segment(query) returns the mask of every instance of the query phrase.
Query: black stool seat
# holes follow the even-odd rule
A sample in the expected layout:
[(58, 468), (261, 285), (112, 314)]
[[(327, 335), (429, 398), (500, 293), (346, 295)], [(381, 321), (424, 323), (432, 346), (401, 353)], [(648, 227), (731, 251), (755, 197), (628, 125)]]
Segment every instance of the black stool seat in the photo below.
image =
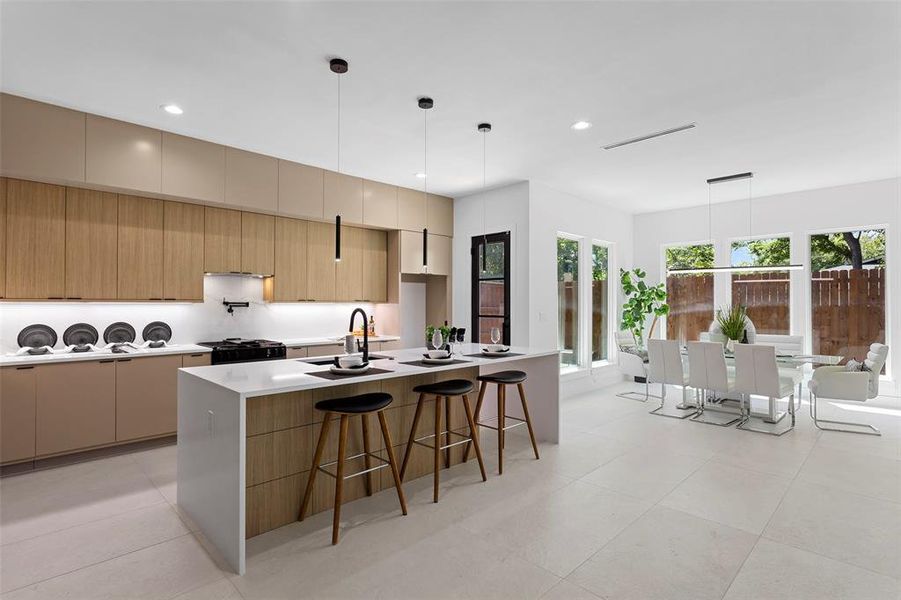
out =
[(523, 382), (527, 377), (525, 372), (514, 370), (509, 370), (483, 375), (479, 375), (477, 379), (484, 382), (503, 384), (517, 384)]
[(391, 395), (387, 393), (374, 392), (354, 396), (324, 400), (316, 403), (315, 408), (319, 411), (352, 414), (358, 414), (372, 412), (380, 410), (391, 404), (393, 399)]
[(413, 391), (417, 393), (438, 395), (445, 396), (457, 396), (467, 394), (472, 391), (474, 386), (471, 381), (464, 379), (453, 379), (429, 384), (424, 384), (414, 387)]

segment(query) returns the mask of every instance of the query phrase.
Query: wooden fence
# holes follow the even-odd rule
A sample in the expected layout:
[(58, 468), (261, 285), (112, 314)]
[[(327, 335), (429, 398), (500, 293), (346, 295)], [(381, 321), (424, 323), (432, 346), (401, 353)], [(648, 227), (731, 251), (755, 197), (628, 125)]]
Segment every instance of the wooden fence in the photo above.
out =
[(746, 307), (748, 316), (753, 323), (757, 332), (764, 334), (779, 334), (788, 335), (790, 331), (790, 280), (788, 271), (780, 272), (746, 273), (733, 273), (731, 286), (732, 290), (732, 305), (739, 304)]
[(714, 315), (714, 287), (712, 274), (688, 274), (684, 275), (671, 275), (666, 278), (667, 299), (670, 309), (667, 319), (666, 338), (687, 341), (698, 340), (701, 332), (707, 331)]
[(886, 281), (884, 268), (869, 269), (831, 270), (815, 272), (811, 277), (812, 339), (813, 352), (819, 354), (836, 354), (863, 360), (869, 346), (873, 342), (885, 343), (885, 313)]

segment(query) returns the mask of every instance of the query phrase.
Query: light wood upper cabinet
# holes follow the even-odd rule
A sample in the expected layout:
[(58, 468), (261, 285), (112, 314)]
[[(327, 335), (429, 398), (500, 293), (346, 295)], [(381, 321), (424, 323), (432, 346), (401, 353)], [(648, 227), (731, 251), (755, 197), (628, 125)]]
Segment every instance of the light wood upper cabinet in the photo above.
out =
[(35, 366), (9, 367), (0, 369), (0, 431), (0, 463), (8, 463), (28, 459), (35, 456), (35, 417), (36, 387)]
[(5, 175), (16, 177), (79, 182), (85, 180), (85, 113), (75, 111), (6, 94), (0, 94), (0, 153), (3, 157), (2, 171)]
[(162, 174), (161, 191), (165, 194), (204, 201), (221, 203), (225, 201), (225, 147), (205, 141), (163, 131), (162, 136)]
[(65, 294), (65, 232), (66, 201), (64, 187), (13, 179), (7, 179), (6, 266), (6, 297), (16, 299), (33, 299), (62, 298)]
[[(63, 452), (111, 443), (115, 441), (116, 407), (116, 364), (112, 360), (86, 361), (36, 366), (36, 452), (38, 456)], [(154, 391), (159, 382), (148, 382), (145, 389)], [(128, 391), (140, 393), (140, 388)]]
[(133, 196), (119, 195), (118, 242), (118, 299), (144, 300), (151, 299), (161, 300), (163, 296), (163, 253), (164, 201)]
[(278, 164), (278, 212), (283, 215), (320, 219), (324, 218), (324, 173), (322, 169), (279, 159)]
[(177, 431), (177, 371), (182, 367), (183, 359), (181, 355), (172, 355), (129, 359), (118, 359), (116, 363), (115, 440), (123, 441), (168, 434)]
[(278, 302), (287, 302), (306, 301), (309, 297), (307, 291), (307, 265), (308, 225), (306, 221), (281, 217), (277, 217), (275, 228), (275, 265), (272, 300)]
[(168, 201), (164, 203), (163, 240), (163, 298), (169, 300), (203, 300), (204, 253), (204, 206)]
[(308, 287), (307, 294), (310, 300), (323, 301), (332, 301), (336, 300), (335, 224), (311, 222), (308, 225), (307, 264)]
[(118, 210), (117, 194), (76, 188), (66, 188), (65, 280), (66, 298), (108, 300), (117, 298)]
[(422, 192), (406, 188), (399, 188), (397, 190), (398, 216), (398, 229), (410, 231), (420, 231), (427, 227), (427, 206)]
[(452, 238), (439, 235), (435, 235), (430, 233), (428, 237), (428, 274), (433, 275), (443, 275), (447, 276), (451, 274)]
[(278, 160), (272, 157), (233, 148), (226, 147), (226, 158), (225, 199), (226, 204), (248, 209), (276, 212), (278, 208)]
[(422, 232), (400, 231), (400, 267), (401, 273), (410, 274), (425, 274), (426, 272), (423, 266), (423, 239)]
[(453, 224), (454, 219), (453, 204), (453, 199), (446, 197), (428, 194), (427, 199), (427, 227), (430, 233), (451, 237), (453, 236)]
[(6, 298), (6, 230), (7, 208), (6, 194), (7, 190), (7, 182), (6, 178), (0, 178), (0, 298)]
[(85, 180), (90, 183), (111, 186), (136, 191), (161, 192), (161, 131), (121, 121), (90, 115), (86, 116)]
[(204, 234), (204, 271), (211, 273), (237, 273), (241, 271), (242, 212), (234, 210), (205, 207), (204, 212), (205, 225)]
[(352, 224), (363, 224), (363, 179), (330, 171), (324, 171), (324, 218), (333, 219), (335, 215), (340, 215), (343, 223)]
[(368, 229), (363, 231), (363, 262), (362, 266), (363, 284), (362, 299), (369, 302), (387, 302), (387, 232)]
[(242, 217), (241, 258), (241, 272), (271, 276), (274, 272), (275, 220), (274, 216), (243, 212)]
[(342, 225), (341, 240), (341, 261), (335, 262), (336, 276), (336, 300), (340, 302), (346, 302), (363, 301), (363, 249), (364, 229), (352, 227), (346, 227)]
[(398, 201), (397, 197), (398, 191), (397, 187), (369, 180), (363, 180), (363, 223), (370, 226), (396, 230), (398, 222)]

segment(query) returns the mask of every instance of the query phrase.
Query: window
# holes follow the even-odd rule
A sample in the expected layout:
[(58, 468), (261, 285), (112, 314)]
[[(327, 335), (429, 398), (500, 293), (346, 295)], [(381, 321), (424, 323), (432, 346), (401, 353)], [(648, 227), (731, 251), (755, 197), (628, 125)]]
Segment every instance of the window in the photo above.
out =
[[(701, 333), (707, 331), (714, 317), (714, 283), (713, 274), (668, 274), (666, 280), (667, 300), (670, 310), (666, 318), (666, 338), (684, 341), (694, 341), (699, 339)], [(666, 269), (708, 268), (714, 265), (714, 252), (712, 244), (696, 244), (692, 245), (667, 247), (665, 250)]]
[(839, 355), (863, 361), (870, 343), (886, 343), (886, 229), (863, 230), (816, 234), (810, 236), (811, 278), (812, 349), (815, 354)]
[(579, 314), (579, 270), (580, 240), (558, 236), (557, 243), (558, 326), (558, 347), (561, 351), (561, 371), (564, 372), (577, 369), (580, 365)]
[(509, 346), (510, 342), (510, 231), (480, 236), (472, 237), (472, 314), (473, 318), (471, 339), (476, 343), (491, 344), (491, 328), (497, 328), (501, 335), (501, 342)]
[[(789, 271), (772, 271), (732, 273), (732, 305), (739, 304), (747, 308), (747, 314), (759, 334), (790, 334), (790, 282)], [(790, 239), (786, 237), (734, 241), (731, 247), (731, 266), (777, 266), (790, 264)]]
[(592, 247), (592, 273), (591, 290), (592, 310), (591, 333), (591, 354), (592, 363), (608, 359), (608, 347), (609, 315), (608, 306), (609, 302), (608, 265), (608, 246), (595, 243)]

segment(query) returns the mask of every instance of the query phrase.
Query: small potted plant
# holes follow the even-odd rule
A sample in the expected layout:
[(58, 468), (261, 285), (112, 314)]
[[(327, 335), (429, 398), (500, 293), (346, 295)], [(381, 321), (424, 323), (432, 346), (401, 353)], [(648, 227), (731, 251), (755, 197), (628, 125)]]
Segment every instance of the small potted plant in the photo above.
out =
[(723, 335), (727, 338), (726, 349), (730, 352), (734, 352), (734, 345), (742, 340), (745, 332), (747, 310), (742, 304), (729, 307), (723, 307), (717, 310), (716, 317), (716, 321)]
[(442, 335), (443, 345), (447, 344), (450, 331), (450, 327), (444, 326), (436, 327), (432, 325), (428, 325), (425, 331), (426, 347), (430, 350), (440, 350), (440, 348), (435, 348), (432, 342), (433, 336), (437, 329)]

